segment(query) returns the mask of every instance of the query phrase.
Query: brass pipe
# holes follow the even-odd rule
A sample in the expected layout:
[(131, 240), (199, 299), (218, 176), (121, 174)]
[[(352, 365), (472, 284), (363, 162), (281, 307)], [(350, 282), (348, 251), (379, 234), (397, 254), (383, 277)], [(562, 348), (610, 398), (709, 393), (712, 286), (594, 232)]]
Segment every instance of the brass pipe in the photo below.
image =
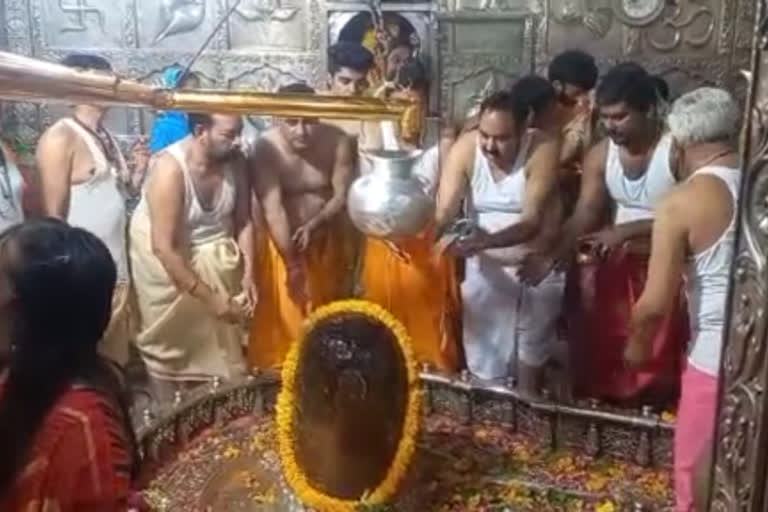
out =
[(387, 120), (400, 120), (403, 133), (412, 133), (420, 123), (417, 104), (399, 101), (384, 101), (372, 98), (354, 98), (307, 94), (282, 94), (236, 90), (172, 90), (162, 89), (107, 73), (74, 69), (58, 64), (6, 52), (0, 52), (0, 99), (18, 101), (46, 101), (95, 104), (109, 106), (145, 107), (161, 110), (173, 109), (194, 112), (268, 115), (272, 116), (374, 121)]

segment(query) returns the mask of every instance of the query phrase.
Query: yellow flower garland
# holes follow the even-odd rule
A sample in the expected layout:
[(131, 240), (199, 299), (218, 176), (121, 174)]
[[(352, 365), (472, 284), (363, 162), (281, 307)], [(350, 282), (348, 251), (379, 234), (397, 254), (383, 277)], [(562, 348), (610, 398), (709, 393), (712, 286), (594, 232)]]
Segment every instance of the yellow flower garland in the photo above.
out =
[(293, 344), (284, 362), (282, 370), (282, 388), (277, 400), (276, 415), (278, 443), (284, 476), (291, 487), (305, 504), (323, 512), (340, 512), (353, 511), (362, 505), (380, 505), (386, 503), (396, 492), (407, 471), (414, 452), (420, 425), (421, 393), (418, 368), (411, 346), (411, 340), (404, 326), (391, 314), (383, 308), (371, 302), (360, 300), (346, 300), (332, 303), (320, 308), (310, 315), (305, 324), (304, 333), (310, 332), (317, 323), (340, 313), (358, 313), (377, 320), (393, 332), (406, 362), (408, 385), (407, 405), (403, 431), (392, 463), (385, 477), (378, 487), (369, 492), (359, 500), (344, 500), (330, 496), (314, 488), (298, 463), (294, 449), (293, 420), (296, 379), (301, 349), (305, 341), (304, 335)]

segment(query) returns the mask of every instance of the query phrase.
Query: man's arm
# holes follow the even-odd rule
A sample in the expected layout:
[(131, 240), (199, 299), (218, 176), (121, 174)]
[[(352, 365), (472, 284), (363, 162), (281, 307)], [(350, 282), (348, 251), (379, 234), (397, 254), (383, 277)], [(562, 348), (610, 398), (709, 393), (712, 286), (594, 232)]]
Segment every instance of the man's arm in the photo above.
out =
[(356, 147), (351, 137), (344, 135), (340, 135), (337, 147), (335, 153), (334, 165), (331, 178), (332, 194), (321, 210), (310, 221), (316, 226), (334, 218), (344, 207), (346, 203), (346, 199), (355, 166), (356, 158), (354, 147)]
[(572, 250), (580, 236), (598, 227), (608, 201), (608, 193), (605, 183), (605, 163), (607, 147), (607, 141), (603, 141), (588, 152), (585, 158), (582, 173), (579, 196), (573, 214), (566, 222), (563, 227), (561, 239), (554, 252), (555, 259), (559, 259)]
[(630, 323), (630, 332), (628, 349), (641, 349), (645, 355), (650, 348), (650, 344), (664, 317), (671, 309), (678, 296), (677, 290), (680, 284), (685, 263), (688, 234), (688, 228), (685, 222), (687, 217), (682, 199), (683, 195), (678, 191), (664, 200), (657, 210), (652, 234), (651, 253), (645, 287), (641, 296), (633, 308)]
[(173, 157), (163, 155), (154, 161), (154, 167), (147, 189), (147, 203), (151, 229), (151, 248), (178, 289), (191, 295), (208, 304), (213, 300), (214, 292), (206, 283), (202, 282), (183, 254), (181, 245), (184, 203), (184, 181), (183, 172)]
[(235, 199), (234, 220), (235, 232), (239, 247), (243, 255), (244, 273), (244, 278), (249, 279), (253, 278), (252, 268), (254, 253), (255, 242), (254, 237), (254, 224), (251, 212), (251, 189), (244, 160), (240, 158), (234, 163), (235, 193)]
[(68, 217), (69, 209), (70, 191), (73, 161), (73, 149), (74, 140), (69, 131), (65, 126), (58, 125), (48, 130), (41, 138), (37, 146), (36, 155), (40, 184), (41, 206), (43, 215), (58, 218), (64, 220)]
[(440, 171), (435, 214), (436, 226), (438, 233), (450, 223), (458, 215), (467, 190), (468, 181), (467, 170), (474, 156), (475, 146), (475, 133), (468, 133), (461, 136), (457, 142), (450, 148)]
[(253, 182), (257, 197), (261, 205), (261, 209), (266, 226), (272, 240), (287, 266), (298, 263), (298, 256), (293, 244), (290, 223), (282, 201), (282, 193), (274, 159), (272, 143), (261, 138), (255, 145), (250, 164)]
[(526, 181), (524, 202), (522, 211), (519, 221), (497, 232), (490, 234), (487, 240), (483, 245), (487, 248), (509, 247), (530, 241), (538, 235), (541, 229), (544, 210), (553, 194), (557, 194), (558, 179), (558, 172), (561, 144), (557, 137), (549, 137), (537, 145), (526, 165), (529, 171), (529, 175)]

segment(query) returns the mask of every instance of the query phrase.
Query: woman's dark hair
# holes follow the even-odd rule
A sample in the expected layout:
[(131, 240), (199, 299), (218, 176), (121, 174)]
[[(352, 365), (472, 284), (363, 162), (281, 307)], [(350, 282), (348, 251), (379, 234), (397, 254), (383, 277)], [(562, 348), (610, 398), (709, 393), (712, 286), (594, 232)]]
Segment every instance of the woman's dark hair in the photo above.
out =
[(334, 75), (342, 68), (348, 68), (361, 73), (366, 73), (370, 70), (374, 63), (374, 57), (372, 53), (360, 44), (346, 41), (341, 41), (328, 48), (328, 71), (330, 75)]
[(112, 65), (104, 58), (100, 56), (88, 54), (73, 53), (68, 55), (59, 62), (65, 66), (73, 68), (93, 70), (112, 72)]
[(527, 118), (529, 113), (532, 112), (537, 115), (556, 102), (556, 92), (551, 82), (537, 75), (529, 75), (521, 78), (513, 84), (510, 90), (515, 106), (515, 111), (520, 113), (524, 112), (523, 120)]
[(594, 88), (598, 77), (598, 69), (593, 56), (580, 50), (568, 50), (555, 56), (550, 63), (548, 69), (548, 78), (550, 82), (560, 81), (563, 84), (570, 84), (578, 87), (584, 90), (590, 90)]
[(95, 236), (84, 230), (53, 219), (36, 219), (11, 227), (0, 235), (0, 255), (13, 299), (11, 305), (13, 316), (11, 337), (13, 344), (5, 381), (0, 398), (0, 495), (7, 491), (28, 457), (33, 442), (47, 415), (56, 402), (74, 382), (93, 388), (122, 410), (126, 433), (134, 453), (136, 445), (117, 374), (97, 353), (97, 346), (110, 320), (112, 299), (116, 278), (116, 267), (106, 246)]
[(410, 57), (403, 62), (397, 73), (395, 81), (397, 86), (404, 87), (408, 87), (413, 89), (428, 90), (429, 85), (428, 75), (425, 64), (419, 59), (414, 57)]
[(623, 102), (638, 112), (647, 112), (658, 103), (657, 85), (651, 75), (639, 64), (632, 62), (625, 62), (615, 66), (606, 73), (598, 85), (596, 91), (596, 101), (599, 106), (614, 105)]

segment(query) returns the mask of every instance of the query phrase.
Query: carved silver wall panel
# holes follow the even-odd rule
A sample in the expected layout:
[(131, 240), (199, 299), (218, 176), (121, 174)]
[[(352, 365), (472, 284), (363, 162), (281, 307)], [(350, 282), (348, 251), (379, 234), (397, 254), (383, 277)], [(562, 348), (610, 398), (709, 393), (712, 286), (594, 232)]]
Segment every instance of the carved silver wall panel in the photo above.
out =
[[(564, 49), (578, 47), (594, 53), (603, 67), (625, 59), (636, 59), (669, 79), (674, 93), (706, 80), (741, 87), (733, 78), (737, 70), (746, 66), (753, 9), (750, 0), (682, 0), (664, 3), (661, 9), (656, 0), (434, 0), (427, 2), (382, 2), (382, 12), (397, 11), (415, 28), (433, 73), (432, 111), (454, 118), (461, 117), (484, 92), (504, 85), (527, 72), (544, 70), (551, 56)], [(119, 73), (153, 82), (168, 65), (187, 62), (221, 17), (229, 10), (235, 0), (6, 0), (0, 3), (0, 14), (6, 22), (0, 32), (0, 44), (11, 51), (56, 60), (73, 51), (89, 51), (109, 58)], [(272, 89), (290, 81), (303, 80), (322, 89), (326, 84), (326, 48), (335, 39), (345, 22), (369, 7), (358, 0), (242, 0), (194, 67), (206, 86), (226, 88), (253, 87)], [(32, 141), (44, 126), (63, 113), (61, 108), (16, 104), (3, 110), (3, 126), (12, 126), (16, 136)], [(110, 128), (129, 138), (148, 128), (152, 113), (116, 109), (109, 117)]]
[(768, 324), (766, 320), (766, 257), (768, 250), (768, 128), (766, 123), (768, 111), (768, 7), (765, 0), (759, 0), (752, 62), (745, 135), (742, 146), (742, 165), (744, 176), (742, 188), (736, 258), (731, 286), (729, 330), (724, 349), (721, 382), (722, 390), (716, 440), (714, 482), (710, 511), (766, 511), (768, 472), (766, 444), (768, 440), (768, 426), (766, 422), (768, 374)]

